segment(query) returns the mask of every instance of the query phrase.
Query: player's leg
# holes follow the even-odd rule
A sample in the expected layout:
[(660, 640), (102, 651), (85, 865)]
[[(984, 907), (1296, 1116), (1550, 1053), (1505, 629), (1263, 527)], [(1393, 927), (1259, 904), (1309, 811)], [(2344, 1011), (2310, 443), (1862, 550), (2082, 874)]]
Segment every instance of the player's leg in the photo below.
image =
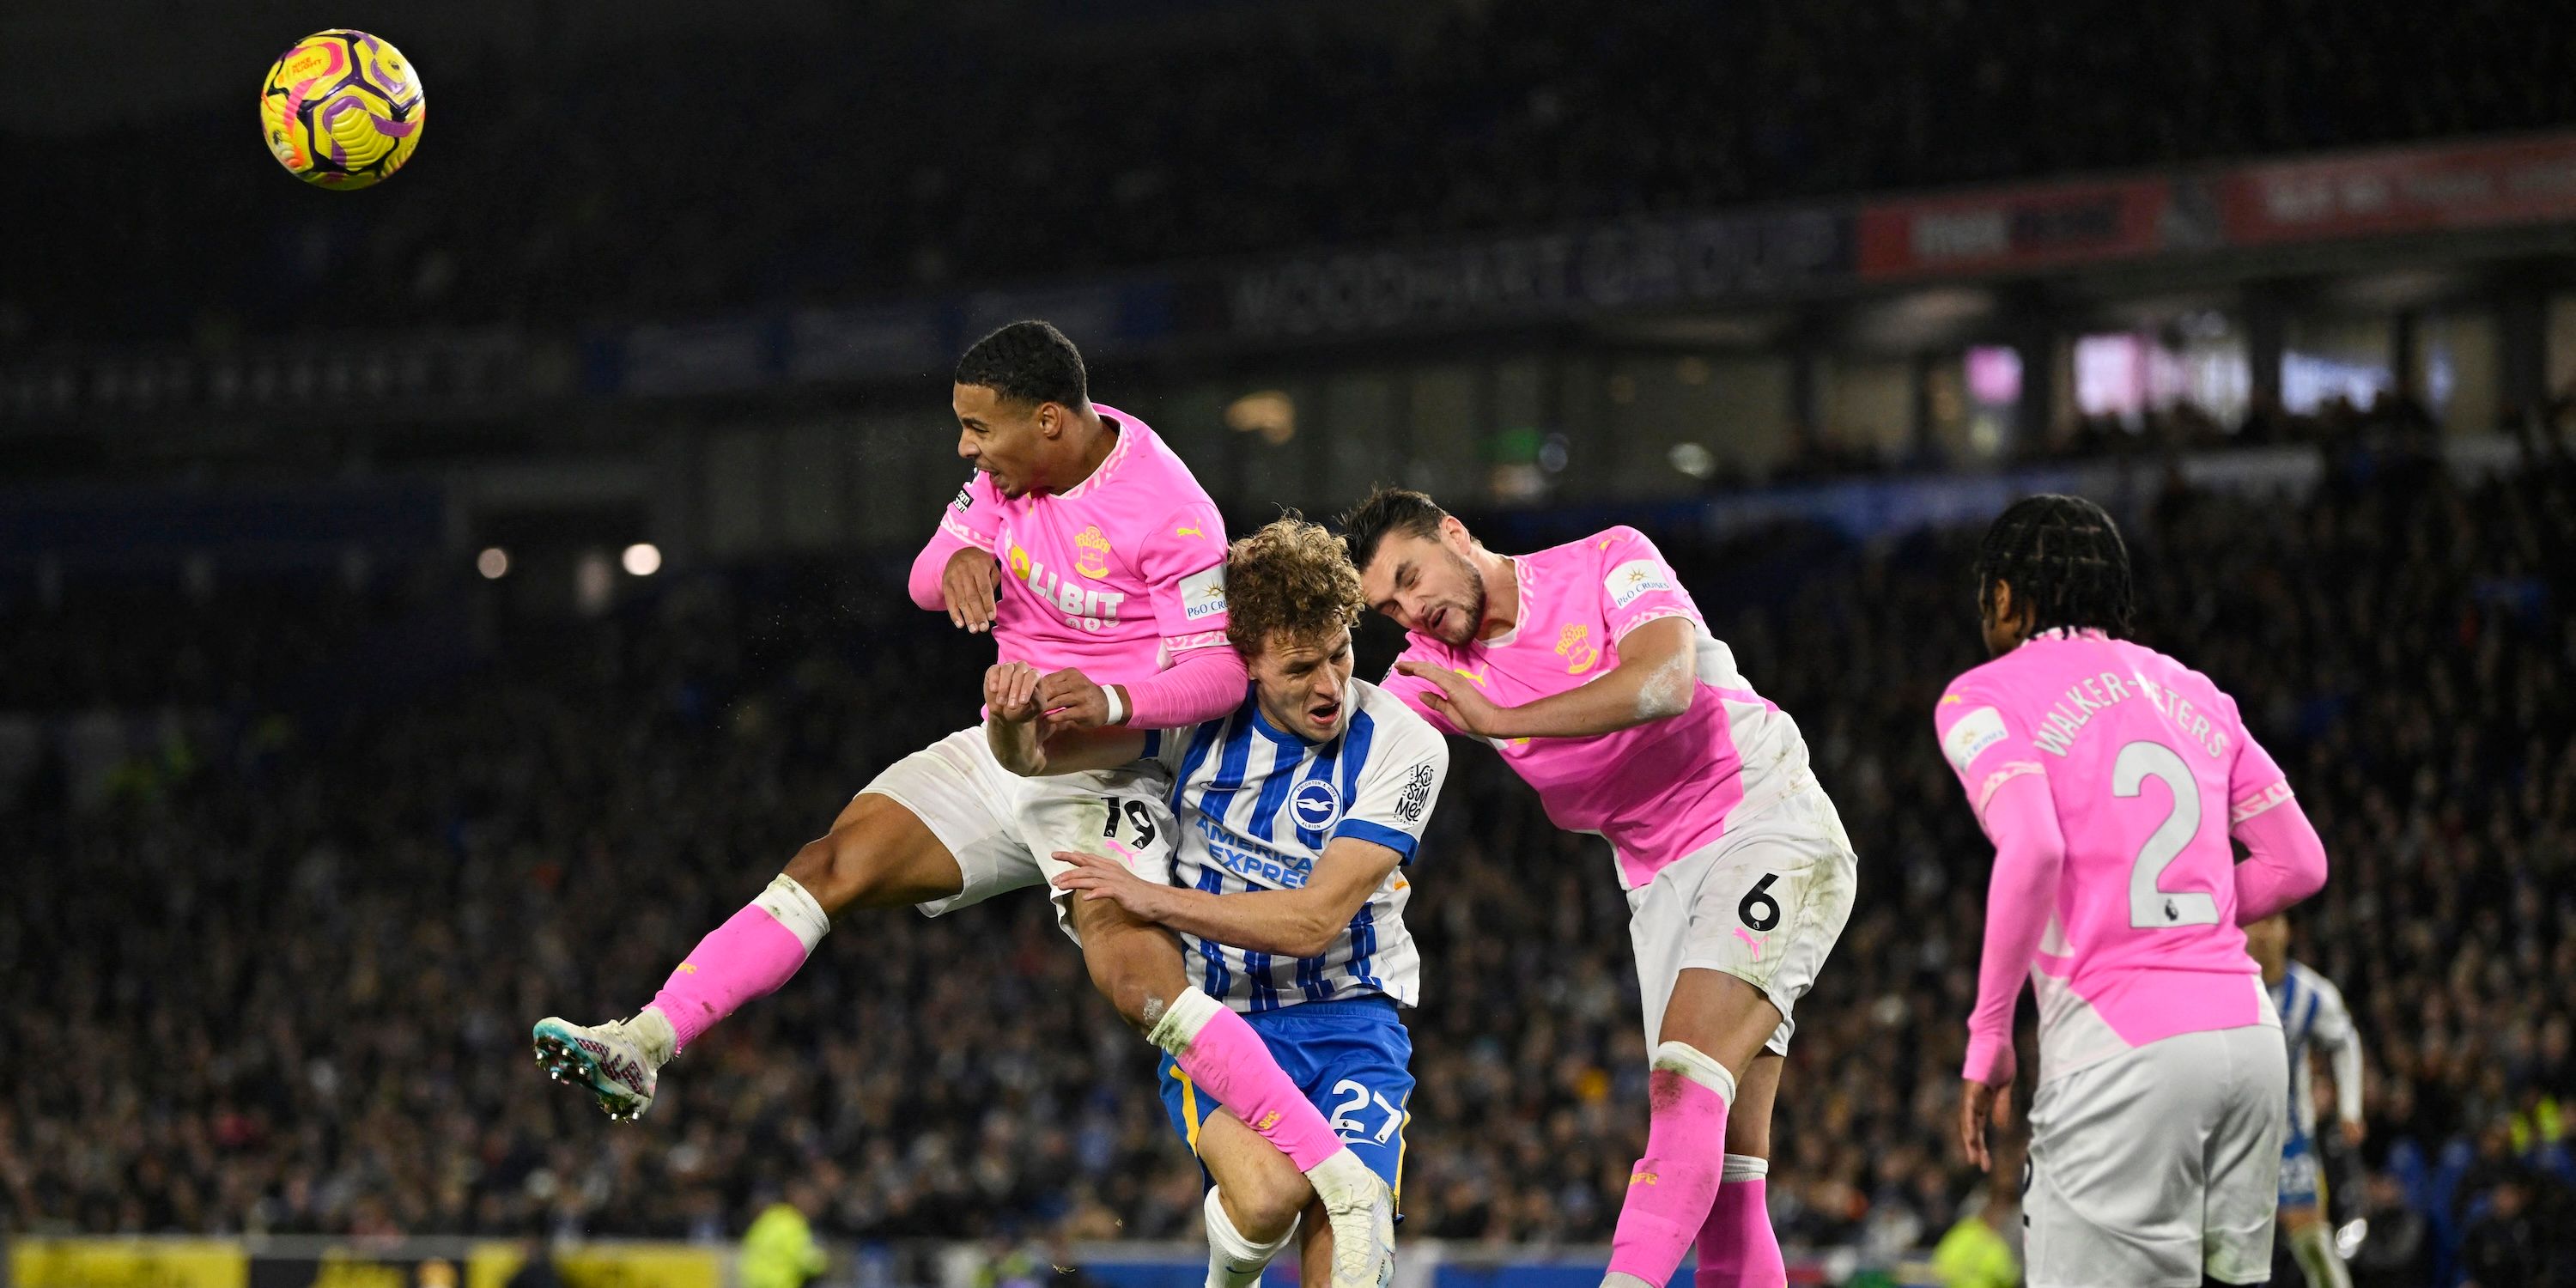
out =
[(555, 1078), (586, 1087), (612, 1117), (635, 1118), (651, 1103), (660, 1067), (733, 1009), (780, 986), (800, 968), (837, 913), (848, 908), (930, 904), (933, 911), (1035, 879), (1035, 870), (1022, 855), (1016, 873), (1006, 862), (1007, 807), (1019, 782), (999, 772), (978, 729), (959, 732), (892, 765), (841, 811), (826, 834), (806, 844), (754, 900), (704, 937), (669, 975), (654, 999), (632, 1018), (589, 1027), (549, 1016), (535, 1027), (538, 1060)]
[[(2283, 1170), (2287, 1129), (2288, 1073), (2277, 1028), (2247, 1027), (2189, 1036), (2209, 1048), (2197, 1072), (2202, 1080), (2222, 1088), (2202, 1156), (2206, 1183), (2203, 1211), (2204, 1271), (2211, 1279), (2246, 1286), (2269, 1281), (2273, 1267), (2275, 1228), (2285, 1189)], [(2327, 1226), (2312, 1201), (2317, 1197), (2312, 1172), (2299, 1198), (2311, 1217), (2323, 1263), (2313, 1265), (2294, 1242), (2292, 1250), (2310, 1284), (2349, 1284), (2339, 1257), (2326, 1239)]]
[(1188, 982), (1177, 938), (1162, 927), (1137, 920), (1110, 900), (1065, 900), (1093, 982), (1124, 1018), (1167, 1053), (1188, 1078), (1234, 1112), (1252, 1133), (1306, 1178), (1347, 1240), (1336, 1244), (1350, 1251), (1335, 1264), (1335, 1282), (1346, 1288), (1362, 1288), (1381, 1279), (1393, 1252), (1391, 1191), (1342, 1143), (1244, 1018)]
[(1677, 972), (1658, 1028), (1649, 1077), (1650, 1124), (1646, 1155), (1637, 1162), (1615, 1229), (1607, 1284), (1615, 1288), (1660, 1288), (1669, 1281), (1712, 1217), (1725, 1169), (1730, 1117), (1754, 1059), (1785, 1017), (1755, 986), (1711, 968), (1690, 968)]
[[(1694, 1242), (1702, 1244), (1705, 1269), (1697, 1282), (1709, 1288), (1776, 1284), (1783, 1275), (1761, 1190), (1767, 1190), (1768, 1122), (1780, 1062), (1757, 1057), (1785, 1054), (1794, 1002), (1810, 987), (1849, 915), (1856, 865), (1838, 822), (1821, 791), (1795, 794), (1745, 833), (1675, 864), (1632, 897), (1632, 929), (1652, 1051), (1648, 1155), (1640, 1160), (1614, 1233), (1611, 1277), (1626, 1288), (1667, 1283)], [(1733, 1128), (1748, 1077), (1761, 1079), (1758, 1115), (1742, 1134)], [(1719, 1198), (1731, 1178), (1741, 1192), (1719, 1212)], [(1765, 1153), (1737, 1153), (1730, 1143), (1756, 1141)]]
[(1303, 1243), (1308, 1283), (1330, 1284), (1330, 1223), (1306, 1178), (1281, 1154), (1226, 1110), (1220, 1110), (1202, 1121), (1194, 1148), (1214, 1183), (1206, 1195), (1205, 1220), (1211, 1249), (1207, 1288), (1244, 1288), (1258, 1281), (1265, 1267), (1298, 1234), (1300, 1214), (1314, 1208)]
[(1787, 1270), (1767, 1208), (1771, 1117), (1786, 1059), (1766, 1049), (1755, 1056), (1738, 1082), (1738, 1093), (1728, 1116), (1720, 1184), (1709, 1215), (1694, 1241), (1698, 1256), (1694, 1288), (1727, 1288), (1784, 1284)]
[[(1262, 1036), (1347, 1146), (1392, 1193), (1399, 1192), (1412, 1087), (1410, 1039), (1391, 1002), (1374, 998), (1300, 1005), (1262, 1015)], [(1338, 1247), (1330, 1212), (1283, 1160), (1228, 1111), (1193, 1133), (1193, 1145), (1216, 1183), (1209, 1215), (1212, 1288), (1245, 1288), (1288, 1237), (1302, 1206), (1301, 1277), (1307, 1288), (1328, 1288)], [(1228, 1249), (1218, 1241), (1227, 1234), (1250, 1237)], [(1175, 1088), (1187, 1097), (1196, 1091), (1184, 1081)]]
[(2284, 1142), (2281, 1154), (2278, 1187), (2278, 1233), (2309, 1288), (2350, 1288), (2349, 1274), (2333, 1246), (2330, 1227), (2324, 1216), (2324, 1199), (2321, 1169), (2311, 1141), (2285, 1118)]

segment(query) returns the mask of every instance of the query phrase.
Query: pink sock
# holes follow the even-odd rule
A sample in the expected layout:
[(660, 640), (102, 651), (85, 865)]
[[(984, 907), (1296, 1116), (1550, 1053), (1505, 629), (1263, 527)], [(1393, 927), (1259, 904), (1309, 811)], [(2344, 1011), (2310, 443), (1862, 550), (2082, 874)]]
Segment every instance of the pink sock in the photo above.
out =
[(1236, 1013), (1194, 988), (1186, 991), (1154, 1032), (1154, 1041), (1168, 1050), (1184, 1073), (1293, 1162), (1300, 1171), (1310, 1171), (1344, 1147), (1325, 1119), (1280, 1067), (1254, 1029)]
[[(1707, 1221), (1719, 1190), (1729, 1098), (1693, 1076), (1712, 1070), (1729, 1093), (1734, 1083), (1722, 1067), (1695, 1050), (1670, 1042), (1658, 1047), (1649, 1085), (1652, 1112), (1646, 1156), (1638, 1160), (1615, 1227), (1609, 1272), (1630, 1275), (1658, 1288), (1670, 1282), (1695, 1238)], [(1687, 1056), (1688, 1073), (1670, 1052), (1678, 1046)]]
[(1767, 1212), (1767, 1161), (1728, 1154), (1714, 1205), (1694, 1244), (1699, 1258), (1693, 1288), (1785, 1288), (1785, 1263)]
[(799, 969), (829, 923), (823, 911), (802, 886), (782, 874), (762, 895), (704, 938), (667, 979), (650, 1005), (670, 1023), (676, 1037), (673, 1054), (747, 1001), (775, 990)]

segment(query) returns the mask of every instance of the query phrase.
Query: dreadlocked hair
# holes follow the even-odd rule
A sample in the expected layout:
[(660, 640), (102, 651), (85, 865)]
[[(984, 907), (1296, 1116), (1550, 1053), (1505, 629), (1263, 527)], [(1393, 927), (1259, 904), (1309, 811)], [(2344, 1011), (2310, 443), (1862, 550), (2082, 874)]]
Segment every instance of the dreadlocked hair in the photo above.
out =
[(2126, 549), (2112, 518), (2097, 504), (2076, 496), (2044, 494), (2027, 497), (2006, 508), (1987, 529), (1975, 565), (1980, 606), (1991, 613), (1995, 584), (2009, 583), (2016, 615), (2026, 615), (2030, 634), (2056, 629), (2097, 629), (2118, 637), (2130, 633), (2134, 608), (2131, 569)]

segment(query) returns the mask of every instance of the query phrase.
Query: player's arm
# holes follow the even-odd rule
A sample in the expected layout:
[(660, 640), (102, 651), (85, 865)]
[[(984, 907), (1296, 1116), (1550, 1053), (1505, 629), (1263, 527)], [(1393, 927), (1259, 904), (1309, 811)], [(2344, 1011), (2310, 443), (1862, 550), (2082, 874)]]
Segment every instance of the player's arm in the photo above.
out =
[(2065, 859), (2065, 846), (2048, 780), (2027, 735), (2003, 709), (1975, 690), (1960, 688), (1945, 694), (1935, 712), (1942, 747), (1996, 852), (1990, 880), (1976, 1001), (1970, 1016), (1959, 1132), (1964, 1153), (1982, 1170), (1992, 1167), (1984, 1132), (1990, 1117), (2000, 1125), (2005, 1105), (1998, 1095), (2016, 1076), (2012, 1026), (2014, 1008), (2055, 907)]
[(1041, 690), (1050, 730), (1126, 724), (1142, 728), (1177, 728), (1222, 716), (1241, 702), (1249, 671), (1228, 640), (1225, 565), (1228, 550), (1221, 519), (1211, 503), (1198, 499), (1173, 510), (1146, 533), (1135, 556), (1137, 570), (1149, 585), (1149, 601), (1162, 634), (1161, 649), (1170, 664), (1148, 679), (1103, 688), (1075, 669), (1048, 675)]
[(1011, 661), (989, 668), (985, 679), (986, 737), (997, 761), (1008, 771), (1024, 777), (1116, 768), (1145, 757), (1150, 737), (1146, 730), (1123, 728), (1062, 729), (1050, 735), (1043, 731), (1044, 704), (1039, 694), (1042, 677), (1034, 666)]
[(1054, 856), (1074, 867), (1054, 881), (1060, 889), (1079, 891), (1083, 900), (1113, 899), (1138, 918), (1224, 945), (1285, 956), (1311, 957), (1323, 954), (1405, 856), (1393, 847), (1351, 836), (1338, 836), (1328, 841), (1305, 887), (1222, 895), (1144, 881), (1122, 862), (1069, 851)]
[(1244, 949), (1305, 957), (1324, 954), (1397, 865), (1413, 858), (1445, 777), (1449, 749), (1438, 733), (1408, 712), (1394, 711), (1379, 720), (1378, 743), (1344, 813), (1325, 842), (1307, 883), (1299, 889), (1221, 895), (1147, 882), (1121, 863), (1064, 852), (1056, 856), (1077, 869), (1056, 878), (1058, 888), (1082, 891), (1082, 899), (1113, 898), (1134, 915), (1216, 942)]
[(2226, 707), (2238, 738), (2229, 780), (2229, 834), (2245, 846), (2249, 857), (2236, 865), (2233, 875), (2238, 925), (2248, 925), (2282, 911), (2322, 889), (2328, 873), (2328, 859), (2320, 836), (2301, 808), (2278, 765), (2244, 729), (2231, 699)]
[(1696, 623), (1677, 617), (1649, 621), (1619, 641), (1620, 660), (1597, 679), (1567, 691), (1518, 706), (1500, 706), (1487, 699), (1469, 677), (1433, 663), (1401, 659), (1398, 672), (1432, 686), (1419, 692), (1422, 701), (1448, 725), (1466, 733), (1497, 739), (1588, 736), (1612, 732), (1680, 714), (1688, 709), (1696, 689)]
[(2359, 1144), (2365, 1135), (2364, 1096), (2364, 1056), (2350, 1012), (2338, 988), (2320, 979), (2319, 1003), (2320, 1012), (2310, 1036), (2328, 1052), (2337, 1096), (2337, 1115), (2347, 1143)]
[(999, 522), (999, 502), (985, 478), (978, 473), (942, 513), (940, 524), (913, 563), (907, 585), (915, 605), (929, 611), (946, 611), (956, 626), (976, 633), (989, 630), (994, 618), (999, 566), (994, 550)]
[(1703, 621), (1695, 605), (1650, 539), (1623, 525), (1598, 534), (1590, 543), (1602, 614), (1619, 657), (1616, 664), (1577, 688), (1514, 708), (1496, 707), (1466, 677), (1438, 668), (1417, 668), (1405, 672), (1433, 683), (1440, 692), (1425, 695), (1457, 729), (1491, 738), (1578, 737), (1613, 732), (1681, 714), (1689, 709), (1697, 689), (1697, 640)]

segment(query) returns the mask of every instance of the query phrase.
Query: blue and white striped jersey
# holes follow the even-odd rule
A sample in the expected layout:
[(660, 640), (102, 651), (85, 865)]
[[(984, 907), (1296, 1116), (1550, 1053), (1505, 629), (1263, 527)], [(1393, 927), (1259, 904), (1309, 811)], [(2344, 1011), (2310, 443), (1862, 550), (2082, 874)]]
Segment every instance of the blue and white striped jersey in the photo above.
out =
[(1418, 1003), (1419, 955), (1401, 917), (1411, 889), (1407, 872), (1445, 776), (1449, 755), (1445, 740), (1421, 717), (1375, 685), (1353, 679), (1344, 701), (1345, 729), (1330, 741), (1313, 745), (1263, 719), (1252, 695), (1224, 718), (1148, 735), (1147, 757), (1160, 760), (1173, 774), (1173, 808), (1182, 836), (1171, 861), (1171, 883), (1219, 894), (1303, 887), (1330, 839), (1349, 837), (1385, 845), (1404, 858), (1323, 956), (1283, 959), (1183, 936), (1192, 983), (1240, 1012), (1264, 1012), (1295, 1004), (1382, 994), (1405, 1006)]
[(2302, 1138), (2313, 1136), (2316, 1128), (2316, 1101), (2309, 1059), (2312, 1049), (2328, 1052), (2336, 1087), (2339, 1117), (2356, 1122), (2363, 1117), (2363, 1057), (2356, 1029), (2339, 989), (2319, 973), (2295, 960), (2287, 962), (2282, 981), (2270, 989), (2282, 1023), (2290, 1067), (2289, 1125)]

